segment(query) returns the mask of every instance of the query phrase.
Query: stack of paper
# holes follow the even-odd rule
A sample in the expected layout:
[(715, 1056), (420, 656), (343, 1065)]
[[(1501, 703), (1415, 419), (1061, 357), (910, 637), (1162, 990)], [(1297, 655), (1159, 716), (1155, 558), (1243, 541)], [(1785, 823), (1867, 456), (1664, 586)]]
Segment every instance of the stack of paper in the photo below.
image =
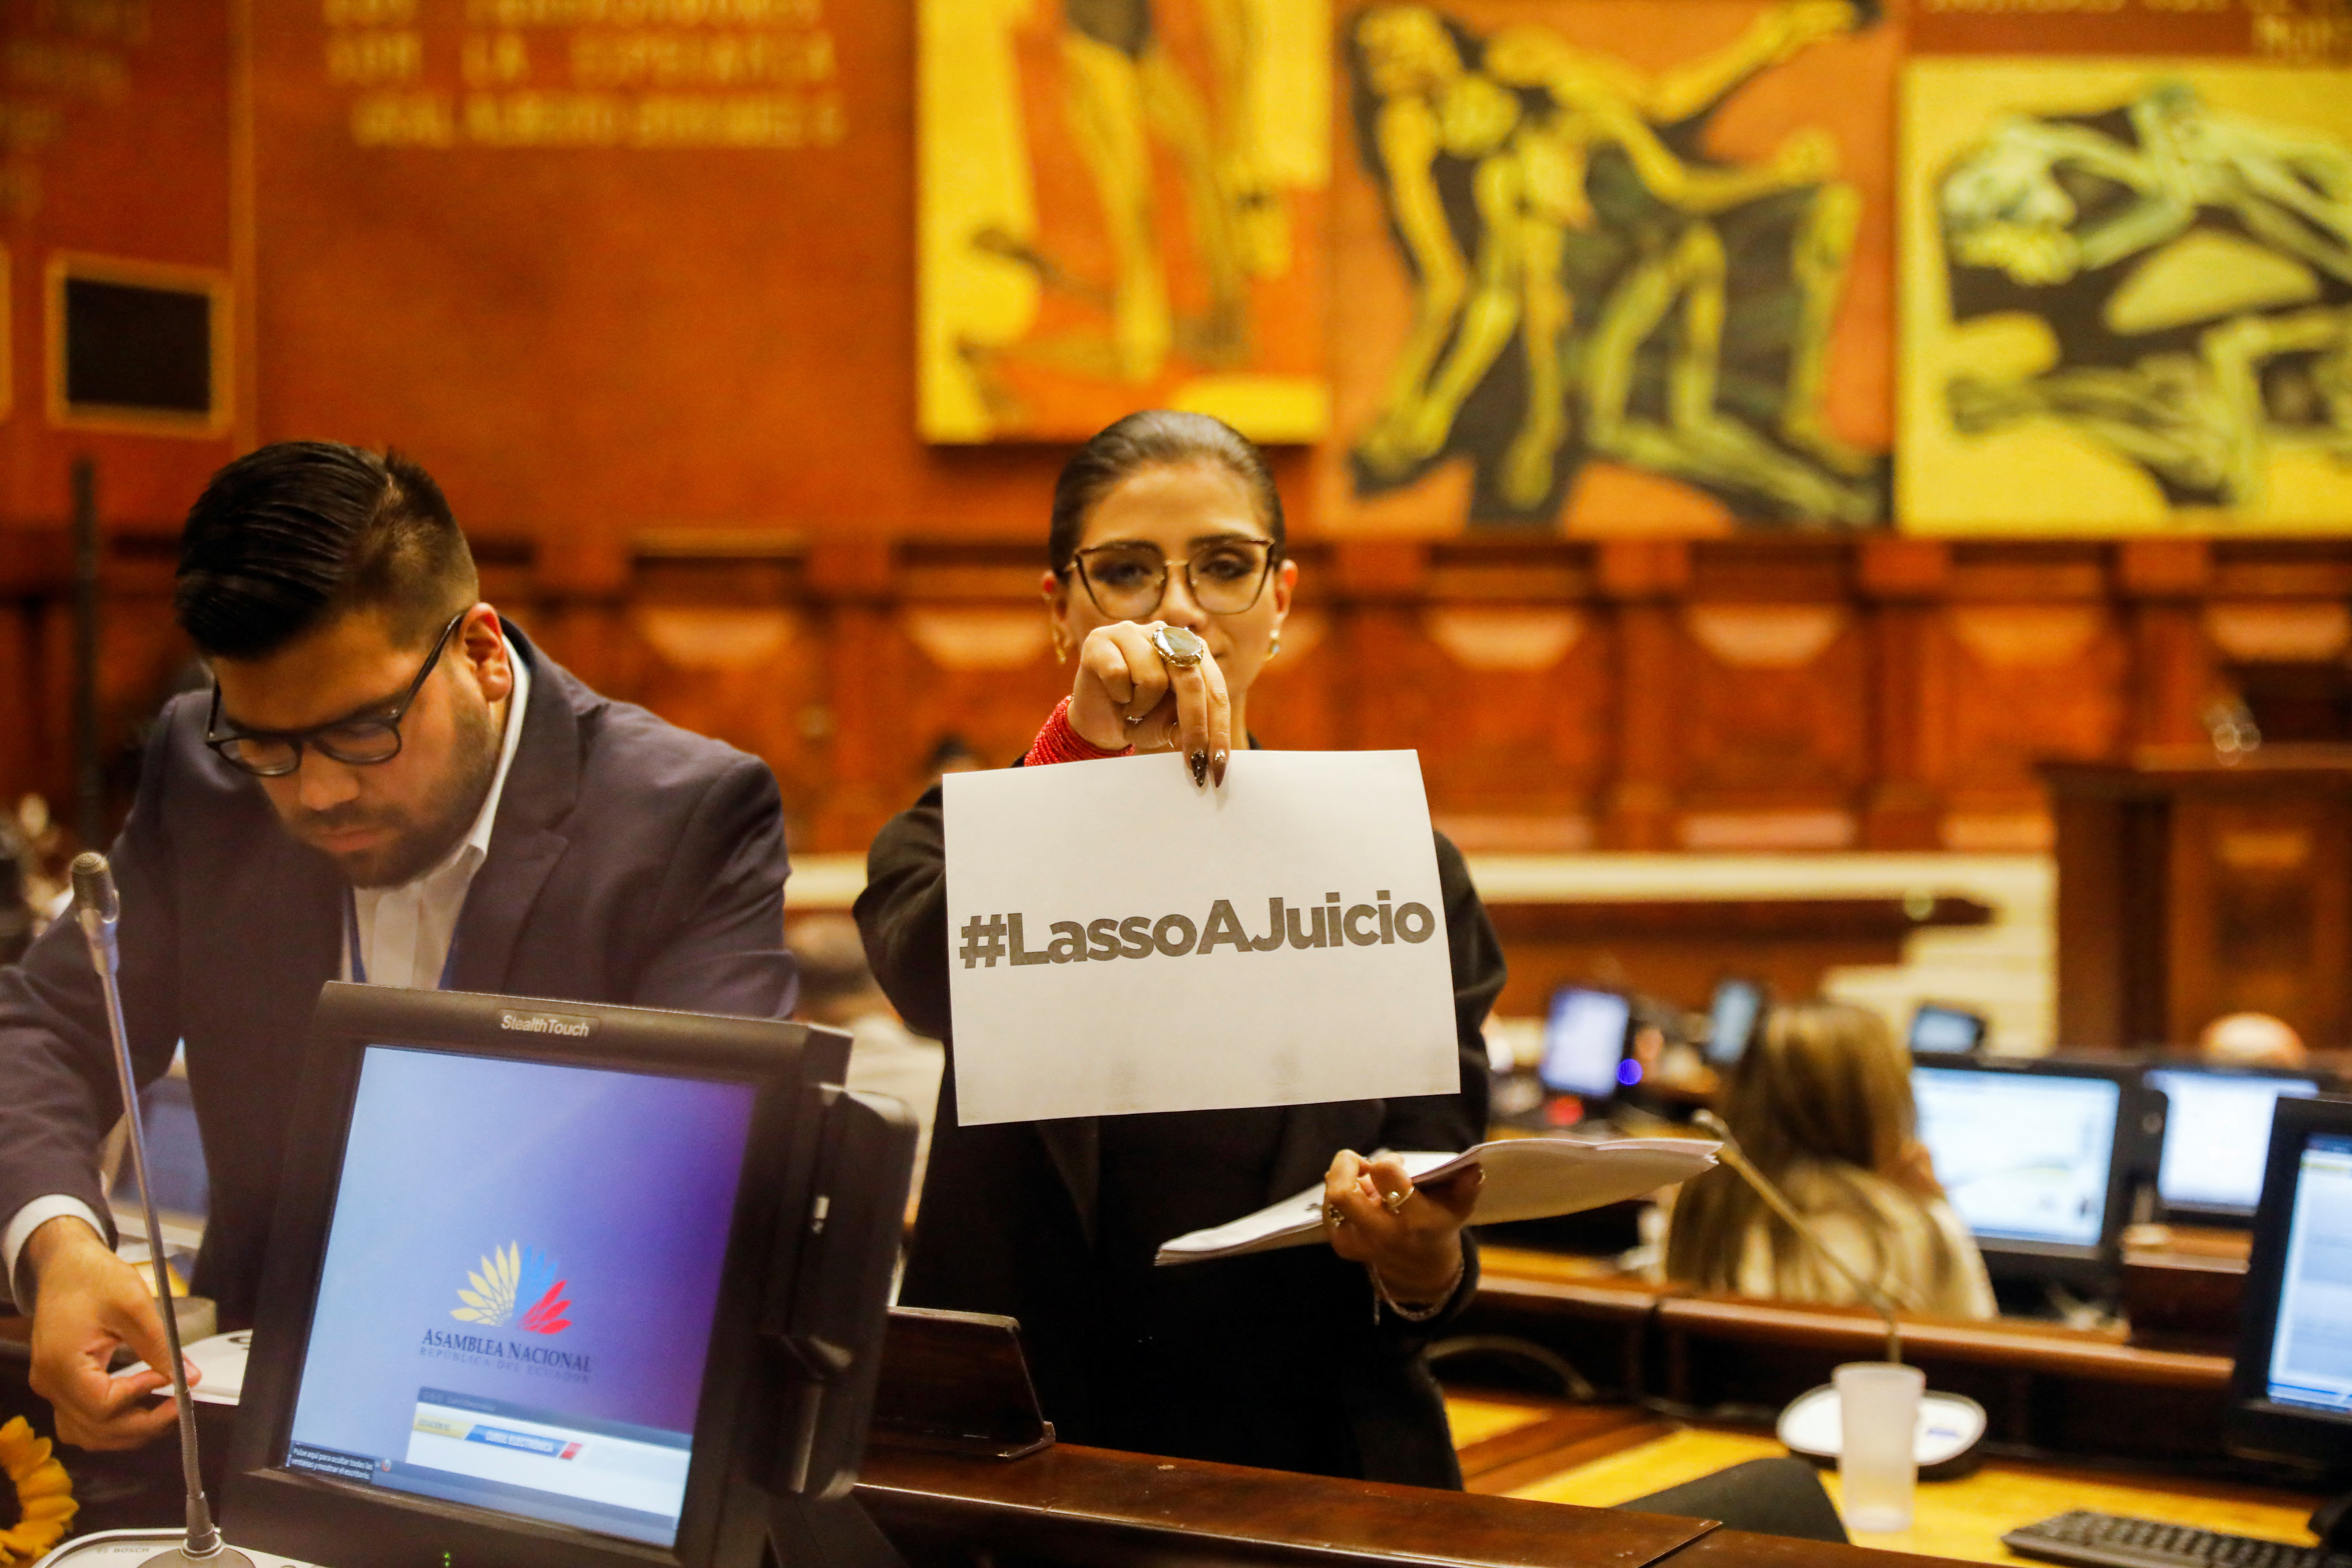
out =
[[(1598, 1142), (1538, 1137), (1492, 1141), (1461, 1153), (1414, 1152), (1400, 1155), (1415, 1184), (1437, 1182), (1475, 1163), (1486, 1173), (1472, 1224), (1496, 1224), (1566, 1215), (1638, 1196), (1692, 1178), (1715, 1165), (1717, 1142), (1696, 1138), (1639, 1138)], [(1321, 1241), (1323, 1189), (1318, 1186), (1242, 1218), (1177, 1237), (1160, 1247), (1155, 1262), (1167, 1265), (1231, 1257)]]

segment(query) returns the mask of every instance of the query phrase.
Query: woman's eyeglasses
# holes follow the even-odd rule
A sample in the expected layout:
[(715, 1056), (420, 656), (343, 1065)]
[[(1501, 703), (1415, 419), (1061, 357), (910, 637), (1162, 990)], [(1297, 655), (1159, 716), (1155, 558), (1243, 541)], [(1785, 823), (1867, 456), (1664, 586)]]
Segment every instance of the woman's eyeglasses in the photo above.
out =
[[(1135, 543), (1111, 543), (1076, 552), (1072, 564), (1094, 605), (1104, 615), (1121, 620), (1138, 620), (1157, 611), (1164, 598), (1173, 563), (1152, 546)], [(1262, 594), (1275, 560), (1271, 540), (1234, 536), (1196, 546), (1181, 564), (1190, 596), (1204, 612), (1234, 616), (1252, 607)]]
[(215, 679), (204, 742), (236, 768), (257, 777), (281, 777), (298, 771), (306, 747), (314, 747), (330, 759), (351, 765), (372, 765), (389, 762), (403, 749), (400, 724), (440, 658), (449, 638), (467, 614), (462, 611), (446, 624), (406, 690), (387, 708), (365, 716), (341, 719), (305, 730), (279, 731), (236, 729), (220, 731), (220, 692)]

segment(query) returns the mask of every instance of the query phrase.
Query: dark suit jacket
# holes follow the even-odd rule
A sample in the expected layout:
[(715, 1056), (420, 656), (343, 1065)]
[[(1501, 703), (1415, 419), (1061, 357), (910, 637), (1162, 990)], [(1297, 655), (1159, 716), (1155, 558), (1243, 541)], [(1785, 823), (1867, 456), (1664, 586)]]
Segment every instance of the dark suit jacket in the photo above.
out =
[[(533, 675), (520, 740), (457, 933), (453, 989), (762, 1016), (783, 1016), (795, 998), (794, 968), (782, 948), (782, 889), (787, 871), (777, 784), (760, 761), (593, 692), (508, 626), (507, 636)], [(121, 895), (121, 978), (128, 1032), (142, 1083), (164, 1072), (181, 1039), (210, 1173), (212, 1214), (193, 1288), (217, 1300), (225, 1328), (250, 1321), (312, 1005), (341, 965), (346, 889), (328, 859), (284, 833), (257, 785), (202, 745), (207, 694), (174, 699), (153, 727), (133, 808), (111, 858)], [(100, 996), (78, 924), (56, 922), (18, 966), (0, 969), (0, 1223), (41, 1194), (68, 1194), (106, 1215), (94, 1152), (121, 1110)]]
[[(1101, 1127), (1097, 1118), (960, 1127), (951, 1070), (944, 1088), (902, 1300), (908, 1304), (1001, 1313), (1019, 1318), (1045, 1411), (1066, 1438), (1085, 1443), (1112, 1421), (1132, 1433), (1137, 1413), (1099, 1410), (1088, 1348), (1108, 1309), (1095, 1251)], [(1322, 1247), (1185, 1268), (1222, 1272), (1210, 1309), (1240, 1337), (1281, 1315), (1287, 1338), (1324, 1362), (1317, 1379), (1352, 1438), (1351, 1473), (1376, 1479), (1457, 1488), (1461, 1481), (1439, 1395), (1420, 1350), (1467, 1301), (1477, 1281), (1476, 1252), (1465, 1234), (1470, 1266), (1447, 1311), (1428, 1324), (1411, 1324), (1376, 1307), (1364, 1270)], [(1506, 977), (1498, 942), (1457, 851), (1441, 834), (1436, 840), (1455, 994), (1464, 1089), (1456, 1095), (1287, 1107), (1262, 1205), (1317, 1185), (1339, 1149), (1465, 1149), (1485, 1135), (1489, 1067), (1479, 1027)], [(856, 912), (875, 973), (909, 1026), (951, 1044), (941, 794), (936, 787), (877, 837)], [(1320, 1457), (1300, 1455), (1293, 1463), (1240, 1445), (1228, 1451), (1193, 1455), (1297, 1468), (1336, 1468)], [(1260, 1413), (1234, 1408), (1232, 1431), (1245, 1433)]]

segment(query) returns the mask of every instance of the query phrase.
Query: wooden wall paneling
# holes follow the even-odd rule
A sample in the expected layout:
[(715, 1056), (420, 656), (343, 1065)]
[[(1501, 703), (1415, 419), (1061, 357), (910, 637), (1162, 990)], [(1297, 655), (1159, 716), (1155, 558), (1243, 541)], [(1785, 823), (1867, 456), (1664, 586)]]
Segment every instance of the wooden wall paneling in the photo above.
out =
[(807, 605), (797, 559), (787, 556), (741, 560), (670, 560), (640, 563), (643, 589), (633, 595), (614, 642), (635, 657), (627, 682), (634, 699), (685, 725), (762, 758), (775, 774), (789, 820), (804, 824), (824, 796), (827, 780), (810, 752), (824, 726), (811, 721), (823, 701), (827, 676), (824, 647)]
[(2282, 1017), (2313, 1044), (2332, 1046), (2352, 1035), (2347, 966), (2352, 966), (2352, 864), (2347, 864), (2347, 814), (2341, 802), (2265, 795), (2258, 789), (2230, 795), (2201, 793), (2178, 801), (2171, 816), (2166, 1037), (2176, 1043), (2193, 1040), (2205, 1025), (2224, 1013), (2252, 1009)]
[(1697, 849), (1834, 849), (1851, 847), (1859, 834), (1855, 811), (1871, 767), (1869, 638), (1855, 605), (1844, 595), (1838, 555), (1808, 551), (1798, 560), (1745, 563), (1748, 572), (1704, 573), (1678, 620), (1686, 645), (1682, 718), (1688, 753), (1682, 770), (1682, 843)]
[(1049, 611), (1042, 595), (1042, 570), (1034, 549), (929, 550), (903, 568), (895, 592), (894, 629), (904, 663), (898, 694), (903, 716), (893, 729), (897, 751), (885, 782), (888, 792), (909, 800), (925, 781), (920, 775), (925, 758), (950, 734), (961, 740), (989, 766), (1005, 766), (1025, 752), (1049, 711), (1071, 688), (1073, 668), (1054, 658)]
[(1606, 690), (1612, 626), (1590, 602), (1589, 574), (1553, 552), (1455, 550), (1436, 560), (1419, 622), (1420, 636), (1431, 653), (1428, 679), (1443, 727), (1423, 756), (1433, 796), (1447, 803), (1442, 825), (1464, 847), (1495, 851), (1565, 852), (1591, 848), (1596, 796), (1609, 749)]
[(1873, 780), (1862, 813), (1862, 843), (1867, 848), (1885, 850), (1933, 849), (1940, 845), (1942, 736), (1950, 699), (1948, 647), (1935, 633), (1933, 600), (1949, 584), (1950, 549), (1937, 540), (1890, 539), (1864, 542), (1857, 564), (1857, 584), (1867, 605), (1871, 666), (1869, 730), (1874, 742)]
[(1691, 580), (1691, 546), (1680, 541), (1612, 539), (1600, 543), (1597, 561), (1598, 588), (1614, 605), (1615, 769), (1602, 825), (1603, 848), (1654, 850), (1674, 847), (1682, 727), (1685, 651), (1675, 601)]
[(68, 784), (67, 753), (58, 744), (57, 705), (68, 689), (63, 672), (51, 668), (46, 625), (67, 592), (72, 556), (62, 531), (0, 531), (0, 806), (10, 806), (26, 791), (37, 791), (57, 801)]
[(1268, 746), (1304, 750), (1339, 749), (1342, 744), (1334, 710), (1339, 668), (1344, 658), (1343, 618), (1337, 609), (1323, 574), (1302, 570), (1301, 585), (1282, 631), (1280, 650), (1264, 668), (1249, 696), (1247, 728)]
[(1957, 547), (1950, 595), (1939, 611), (1936, 631), (1952, 662), (1943, 710), (1946, 808), (1942, 837), (1947, 848), (1988, 851), (2043, 848), (2050, 843), (2048, 807), (2035, 768), (2045, 761), (2107, 761), (2119, 757), (2128, 733), (2134, 665), (2126, 631), (2109, 597), (2106, 572), (2096, 550), (2084, 547), (2035, 551), (2001, 547)]
[(903, 681), (908, 665), (889, 622), (888, 593), (892, 584), (894, 551), (885, 541), (828, 540), (812, 548), (808, 563), (809, 587), (828, 605), (827, 721), (831, 787), (809, 826), (809, 844), (815, 849), (861, 847), (905, 801), (884, 782), (904, 752), (904, 743), (893, 744), (894, 730), (904, 725)]
[(1421, 750), (1425, 772), (1443, 745), (1450, 716), (1444, 712), (1435, 689), (1442, 679), (1442, 655), (1429, 641), (1419, 622), (1430, 564), (1428, 548), (1411, 541), (1345, 541), (1333, 545), (1331, 581), (1341, 605), (1336, 629), (1340, 668), (1333, 675), (1334, 718), (1359, 748)]
[(2126, 833), (2126, 802), (2089, 793), (2053, 792), (2053, 808), (2057, 869), (2055, 942), (2057, 955), (2056, 1042), (2062, 1047), (2122, 1048), (2135, 1043), (2127, 1021), (2128, 972), (2136, 946), (2123, 916), (2122, 897), (2134, 865)]
[(2215, 692), (2215, 672), (2198, 601), (2210, 588), (2213, 574), (2210, 550), (2204, 541), (2192, 539), (2128, 540), (2116, 546), (2116, 574), (2118, 592), (2129, 601), (2135, 676), (2130, 740), (2137, 746), (2156, 746), (2203, 742), (2208, 736), (2200, 714)]

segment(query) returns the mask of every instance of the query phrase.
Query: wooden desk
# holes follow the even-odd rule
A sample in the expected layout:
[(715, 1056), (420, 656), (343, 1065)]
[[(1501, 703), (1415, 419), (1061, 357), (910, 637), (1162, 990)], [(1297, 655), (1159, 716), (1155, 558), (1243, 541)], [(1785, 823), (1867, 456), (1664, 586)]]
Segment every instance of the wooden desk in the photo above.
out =
[(1703, 1568), (1773, 1568), (1800, 1562), (1812, 1568), (1922, 1568), (1933, 1559), (1864, 1555), (1864, 1549), (1764, 1537), (1661, 1516), (1287, 1474), (1059, 1445), (1023, 1459), (996, 1461), (909, 1450), (874, 1450), (868, 1456), (856, 1496), (918, 1567), (940, 1560), (941, 1551), (1034, 1553), (1076, 1568), (1201, 1568), (1212, 1564), (1280, 1564), (1342, 1568), (1420, 1562), (1493, 1568), (1594, 1564), (1635, 1568), (1655, 1563), (1684, 1568), (1695, 1542), (1710, 1542)]
[[(2284, 1492), (2179, 1479), (2125, 1479), (2093, 1471), (1992, 1461), (1973, 1476), (1958, 1480), (1920, 1484), (1912, 1528), (1898, 1533), (1856, 1537), (1856, 1544), (1978, 1562), (2021, 1562), (1999, 1543), (2002, 1532), (2077, 1508), (2169, 1521), (2221, 1531), (2310, 1545), (2305, 1521), (2317, 1499)], [(1786, 1453), (1768, 1434), (1738, 1428), (1689, 1426), (1640, 1417), (1604, 1449), (1587, 1444), (1560, 1450), (1556, 1466), (1544, 1469), (1541, 1456), (1522, 1455), (1511, 1463), (1500, 1496), (1606, 1508), (1751, 1459)], [(1485, 1434), (1464, 1448), (1465, 1471), (1475, 1469), (1508, 1433), (1533, 1431), (1544, 1415), (1525, 1402), (1454, 1395), (1447, 1401), (1458, 1428)], [(1673, 1558), (1676, 1568), (1698, 1568), (1706, 1554), (1684, 1552)], [(1839, 1497), (1838, 1476), (1831, 1469), (1822, 1479), (1833, 1500)], [(1470, 1481), (1483, 1491), (1499, 1472), (1488, 1470)]]
[(2145, 1224), (2126, 1230), (2120, 1295), (2134, 1342), (2234, 1353), (2252, 1237), (2249, 1230)]
[[(1563, 1356), (1604, 1392), (1653, 1396), (1704, 1410), (1736, 1405), (1776, 1410), (1803, 1390), (1826, 1381), (1837, 1362), (1883, 1355), (1884, 1329), (1876, 1316), (1860, 1309), (1812, 1307), (1683, 1292), (1600, 1271), (1591, 1261), (1492, 1247), (1483, 1250), (1480, 1293), (1460, 1332), (1522, 1337)], [(2192, 1464), (2218, 1454), (2231, 1360), (2223, 1347), (2132, 1343), (2123, 1333), (2014, 1320), (1982, 1321), (1906, 1316), (1906, 1356), (1926, 1368), (1937, 1386), (1967, 1394), (1987, 1406), (1995, 1437), (2054, 1452)]]

